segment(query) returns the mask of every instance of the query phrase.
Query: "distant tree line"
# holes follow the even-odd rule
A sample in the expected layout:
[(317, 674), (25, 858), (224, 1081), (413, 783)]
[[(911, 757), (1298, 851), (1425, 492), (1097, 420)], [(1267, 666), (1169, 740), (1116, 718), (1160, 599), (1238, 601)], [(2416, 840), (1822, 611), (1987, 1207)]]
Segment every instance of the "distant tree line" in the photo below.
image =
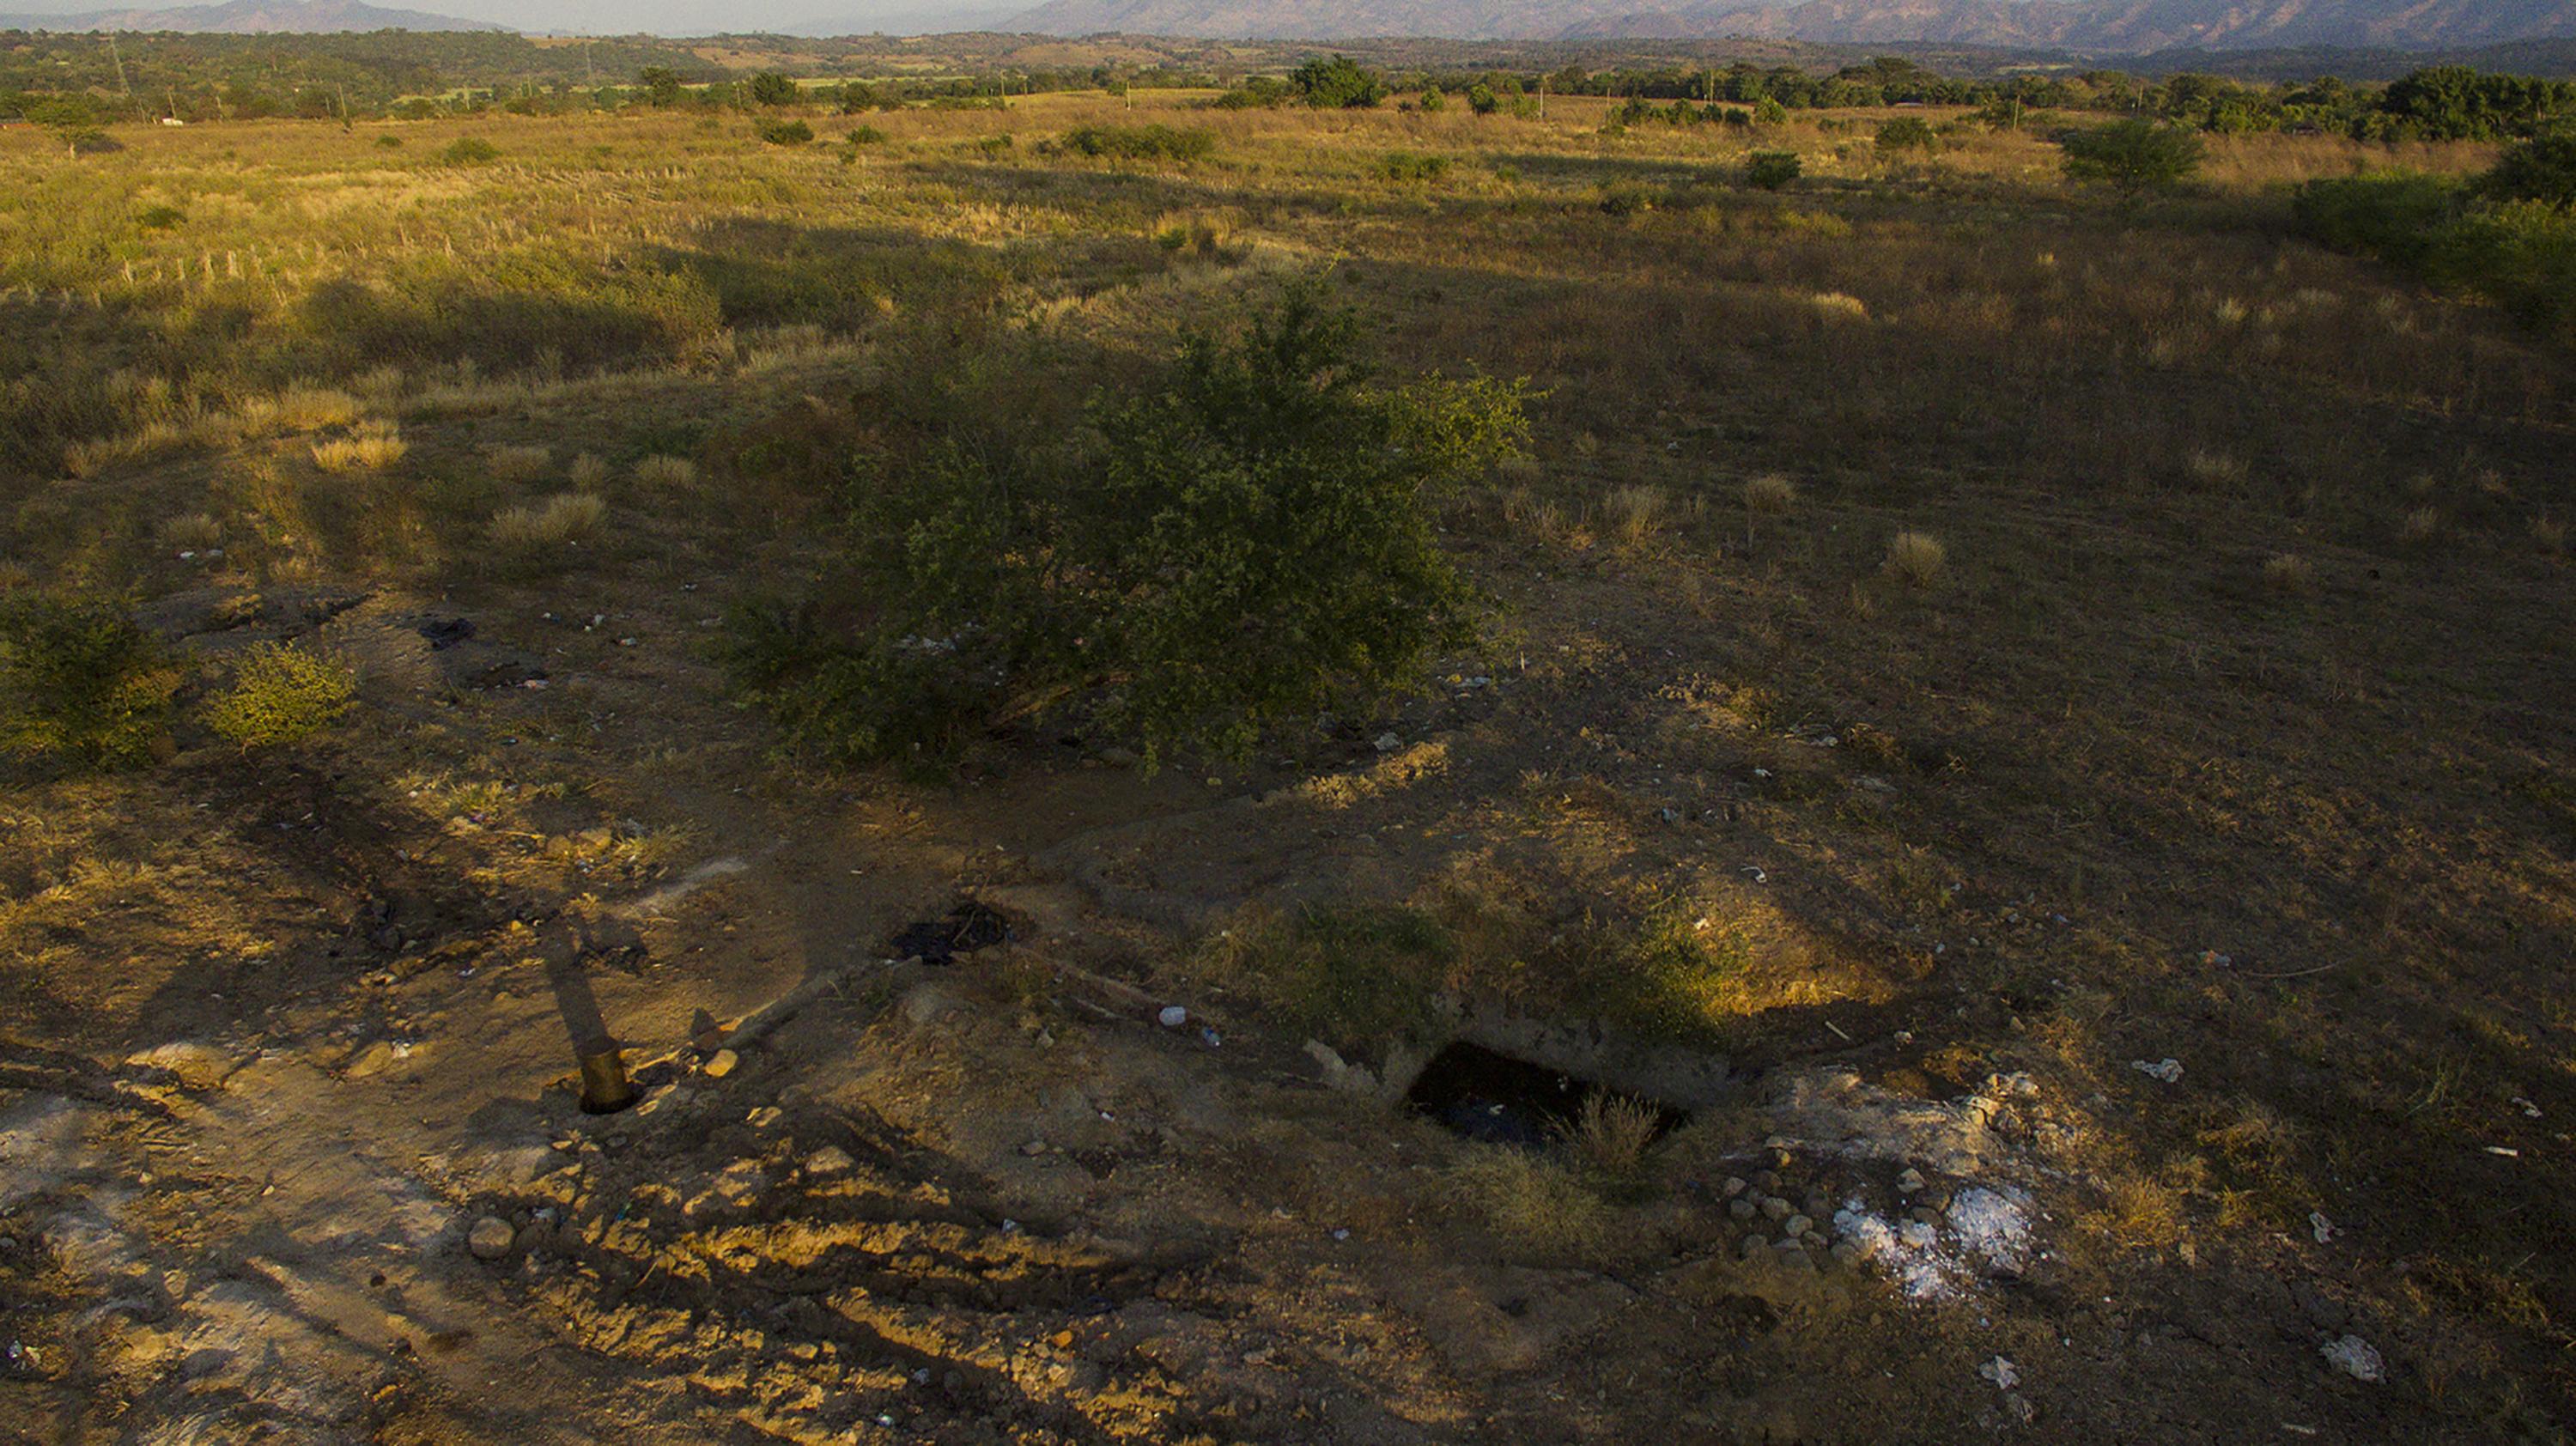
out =
[(1909, 58), (1889, 56), (1823, 73), (1788, 64), (1381, 72), (1339, 55), (1315, 55), (1281, 74), (1244, 76), (1179, 64), (1022, 69), (1006, 66), (1008, 37), (957, 37), (968, 73), (937, 79), (867, 74), (901, 55), (894, 43), (866, 36), (810, 43), (822, 75), (727, 70), (683, 44), (644, 36), (542, 42), (506, 32), (383, 32), (342, 35), (122, 35), (114, 48), (100, 35), (0, 32), (0, 117), (31, 117), (46, 106), (77, 97), (89, 126), (151, 119), (414, 118), (495, 110), (539, 114), (639, 106), (744, 110), (801, 104), (855, 112), (912, 105), (998, 105), (1013, 95), (1079, 90), (1223, 89), (1216, 106), (1447, 106), (1453, 97), (1477, 114), (1535, 114), (1549, 94), (1622, 98), (1621, 123), (1774, 123), (1791, 111), (1906, 105), (1972, 106), (2010, 127), (2051, 112), (2101, 112), (2219, 134), (2302, 129), (2371, 139), (2501, 139), (2534, 135), (2576, 114), (2576, 83), (2491, 73), (2460, 66), (2429, 67), (2384, 85), (2355, 85), (2333, 78), (2270, 84), (2186, 72), (2154, 81), (2111, 69), (1973, 79), (1944, 75)]

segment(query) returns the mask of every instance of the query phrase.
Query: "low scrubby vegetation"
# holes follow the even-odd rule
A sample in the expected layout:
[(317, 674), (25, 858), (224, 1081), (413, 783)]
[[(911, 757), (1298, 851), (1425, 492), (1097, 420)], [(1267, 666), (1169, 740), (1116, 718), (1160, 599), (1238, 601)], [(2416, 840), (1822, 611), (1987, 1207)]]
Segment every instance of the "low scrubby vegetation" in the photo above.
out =
[(1356, 323), (1300, 290), (1231, 339), (1196, 335), (1153, 388), (1093, 404), (1098, 453), (1080, 457), (1026, 443), (997, 451), (950, 432), (865, 471), (850, 490), (855, 585), (869, 592), (862, 613), (837, 617), (812, 601), (742, 613), (729, 659), (738, 682), (801, 743), (838, 759), (943, 762), (991, 725), (1015, 713), (1078, 701), (1102, 727), (1137, 740), (1151, 760), (1187, 745), (1240, 754), (1275, 722), (1406, 687), (1432, 648), (1459, 639), (1473, 601), (1433, 537), (1440, 497), (1517, 452), (1527, 432), (1519, 387), (1484, 381), (1375, 385), (1354, 354)]
[(174, 700), (185, 678), (163, 646), (118, 610), (103, 603), (25, 592), (0, 596), (0, 748), (24, 759), (76, 769), (111, 769), (147, 763), (167, 747)]
[(2576, 328), (2576, 134), (2538, 138), (2510, 149), (2488, 174), (2474, 180), (2393, 172), (2311, 182), (2298, 193), (2297, 216), (2302, 231), (2326, 245), (2368, 253), (2415, 273), (2436, 287), (2483, 296), (2527, 324), (2564, 331)]

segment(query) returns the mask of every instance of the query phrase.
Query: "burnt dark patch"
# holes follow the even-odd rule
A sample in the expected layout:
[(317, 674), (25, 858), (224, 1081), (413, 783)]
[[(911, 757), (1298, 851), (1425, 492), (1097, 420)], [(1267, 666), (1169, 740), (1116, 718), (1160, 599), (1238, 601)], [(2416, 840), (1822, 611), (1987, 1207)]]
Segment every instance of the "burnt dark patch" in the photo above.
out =
[(928, 963), (946, 964), (957, 956), (1008, 941), (1012, 936), (1008, 921), (998, 912), (970, 899), (959, 904), (941, 919), (914, 923), (897, 932), (885, 945), (886, 957), (898, 959), (919, 958)]
[(1685, 1122), (1685, 1110), (1632, 1092), (1605, 1088), (1592, 1080), (1461, 1041), (1448, 1045), (1433, 1057), (1408, 1091), (1409, 1104), (1454, 1132), (1475, 1141), (1535, 1148), (1547, 1145), (1578, 1119), (1586, 1098), (1596, 1093), (1647, 1107), (1656, 1116), (1658, 1136)]

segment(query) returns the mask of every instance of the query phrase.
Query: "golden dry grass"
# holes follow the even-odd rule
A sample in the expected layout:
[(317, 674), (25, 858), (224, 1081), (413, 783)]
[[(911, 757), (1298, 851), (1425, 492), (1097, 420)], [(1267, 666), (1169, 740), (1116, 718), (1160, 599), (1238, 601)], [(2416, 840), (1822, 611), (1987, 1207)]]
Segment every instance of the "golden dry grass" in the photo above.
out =
[(488, 530), (489, 541), (503, 552), (526, 558), (551, 553), (594, 534), (607, 519), (606, 501), (593, 494), (569, 493), (556, 495), (536, 503), (510, 507), (495, 515)]
[(1947, 564), (1947, 547), (1941, 540), (1924, 532), (1906, 531), (1895, 534), (1889, 541), (1882, 566), (1887, 575), (1911, 587), (1919, 589), (1930, 588), (1941, 580)]
[(387, 422), (362, 422), (350, 435), (313, 442), (310, 449), (314, 463), (326, 473), (347, 473), (361, 471), (381, 471), (401, 461), (409, 450), (397, 426)]

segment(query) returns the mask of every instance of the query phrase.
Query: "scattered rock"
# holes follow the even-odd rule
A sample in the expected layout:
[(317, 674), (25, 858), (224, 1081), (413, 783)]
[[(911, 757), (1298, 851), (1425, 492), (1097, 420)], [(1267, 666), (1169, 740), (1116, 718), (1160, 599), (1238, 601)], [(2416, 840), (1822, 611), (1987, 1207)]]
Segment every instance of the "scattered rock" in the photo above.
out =
[(1788, 1201), (1778, 1196), (1765, 1195), (1759, 1198), (1756, 1206), (1764, 1216), (1773, 1221), (1784, 1221), (1792, 1215), (1793, 1211)]
[(1399, 735), (1392, 731), (1387, 731), (1379, 735), (1374, 741), (1375, 750), (1383, 754), (1392, 754), (1402, 747), (1402, 741)]
[(2138, 1060), (2131, 1061), (2131, 1069), (2167, 1084), (2178, 1083), (2184, 1074), (2183, 1066), (2175, 1059), (2168, 1058), (2154, 1062)]
[(1047, 1142), (1041, 1138), (1034, 1138), (1024, 1143), (1020, 1148), (1020, 1153), (1024, 1156), (1033, 1158), (1045, 1154), (1049, 1148)]
[(129, 1067), (163, 1070), (176, 1077), (182, 1086), (191, 1090), (213, 1089), (240, 1068), (240, 1063), (230, 1054), (214, 1046), (195, 1041), (177, 1041), (128, 1056), (125, 1062)]
[(809, 1176), (827, 1177), (846, 1173), (854, 1167), (855, 1162), (848, 1152), (837, 1146), (827, 1146), (813, 1152), (804, 1160), (803, 1169)]
[(1177, 1029), (1187, 1022), (1188, 1012), (1184, 1007), (1177, 1005), (1170, 1005), (1162, 1008), (1157, 1015), (1158, 1021), (1163, 1027)]
[(509, 1252), (515, 1237), (515, 1232), (508, 1221), (497, 1216), (484, 1216), (476, 1221), (469, 1232), (468, 1243), (470, 1251), (476, 1258), (487, 1261), (497, 1260)]
[(361, 1051), (345, 1065), (343, 1072), (346, 1078), (355, 1080), (369, 1078), (381, 1073), (392, 1065), (398, 1056), (394, 1046), (388, 1041), (376, 1040)]
[(2019, 1383), (2017, 1367), (2007, 1358), (1999, 1355), (1979, 1367), (1978, 1374), (2001, 1390), (2010, 1391)]
[(1896, 1181), (1896, 1187), (1900, 1194), (1911, 1195), (1924, 1189), (1926, 1182), (1924, 1176), (1917, 1170), (1910, 1167), (1901, 1172)]
[(735, 1051), (728, 1049), (719, 1049), (708, 1059), (702, 1070), (709, 1079), (723, 1079), (735, 1071), (739, 1064), (739, 1057)]
[(2345, 1374), (2365, 1383), (2378, 1383), (2385, 1379), (2384, 1362), (2380, 1352), (2357, 1336), (2345, 1334), (2319, 1348), (2329, 1364)]

